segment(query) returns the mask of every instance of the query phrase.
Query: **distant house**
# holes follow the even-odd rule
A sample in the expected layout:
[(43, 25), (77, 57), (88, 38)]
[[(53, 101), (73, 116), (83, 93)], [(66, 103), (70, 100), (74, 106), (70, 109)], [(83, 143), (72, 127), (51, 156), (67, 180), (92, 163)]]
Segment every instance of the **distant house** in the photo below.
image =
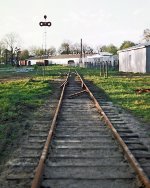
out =
[(126, 72), (143, 73), (149, 73), (150, 71), (150, 43), (143, 43), (145, 44), (141, 44), (122, 50), (118, 51), (119, 57), (119, 71)]

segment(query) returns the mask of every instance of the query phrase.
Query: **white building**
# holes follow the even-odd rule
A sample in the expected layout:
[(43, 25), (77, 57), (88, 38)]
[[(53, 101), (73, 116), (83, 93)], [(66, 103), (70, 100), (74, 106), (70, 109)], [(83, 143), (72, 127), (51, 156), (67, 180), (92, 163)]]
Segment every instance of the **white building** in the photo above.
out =
[(119, 57), (119, 71), (126, 72), (142, 73), (146, 73), (150, 72), (150, 43), (143, 43), (145, 44), (141, 44), (122, 50), (118, 51)]
[(109, 61), (113, 62), (113, 55), (111, 53), (105, 52), (99, 52), (101, 53), (90, 56), (87, 56), (87, 62), (94, 62), (92, 63), (99, 61), (100, 62), (105, 61)]
[[(36, 57), (28, 58), (30, 59), (26, 60), (26, 64), (25, 61), (20, 61), (20, 65), (33, 65), (37, 64), (39, 65), (41, 64), (42, 65), (45, 61), (46, 65), (55, 64), (65, 65), (80, 66), (84, 66), (84, 63), (87, 57), (87, 55), (90, 56), (90, 54), (83, 54), (81, 59), (81, 55), (79, 54), (62, 54), (64, 55), (59, 55), (46, 57), (42, 57), (34, 58)], [(91, 55), (93, 55), (92, 53)]]
[(99, 52), (101, 53), (90, 56), (87, 56), (86, 60), (87, 64), (90, 63), (94, 64), (92, 65), (94, 66), (103, 62), (105, 63), (106, 62), (111, 66), (115, 66), (118, 62), (118, 56), (116, 55), (110, 54), (112, 53), (104, 52)]
[(20, 61), (20, 65), (43, 65), (45, 62), (45, 65), (55, 64), (66, 65), (76, 66), (87, 67), (92, 63), (93, 67), (94, 66), (98, 65), (96, 64), (102, 62), (106, 62), (106, 61), (113, 66), (114, 66), (114, 61), (115, 59), (113, 55), (107, 52), (102, 52), (99, 54), (82, 54), (82, 59), (80, 54), (66, 54), (53, 56), (45, 57), (34, 57), (27, 59), (29, 60), (24, 61)]

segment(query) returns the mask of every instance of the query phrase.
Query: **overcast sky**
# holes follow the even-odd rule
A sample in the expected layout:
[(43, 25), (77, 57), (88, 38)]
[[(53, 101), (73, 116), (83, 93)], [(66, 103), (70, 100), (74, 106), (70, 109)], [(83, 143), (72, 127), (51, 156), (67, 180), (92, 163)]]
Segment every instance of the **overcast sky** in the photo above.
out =
[(39, 22), (44, 20), (43, 16), (46, 14), (47, 16), (47, 21), (52, 21), (52, 26), (47, 28), (47, 47), (54, 46), (57, 48), (60, 46), (63, 41), (68, 40), (74, 43), (76, 42), (80, 42), (81, 37), (84, 42), (94, 47), (97, 45), (101, 45), (113, 43), (115, 45), (119, 47), (124, 40), (129, 40), (137, 42), (142, 38), (143, 29), (150, 28), (150, 15), (149, 17), (150, 0), (0, 0), (0, 40), (7, 34), (13, 32), (18, 33), (22, 40), (22, 48), (27, 48), (34, 45), (42, 47), (43, 41), (43, 36), (44, 28), (39, 26)]

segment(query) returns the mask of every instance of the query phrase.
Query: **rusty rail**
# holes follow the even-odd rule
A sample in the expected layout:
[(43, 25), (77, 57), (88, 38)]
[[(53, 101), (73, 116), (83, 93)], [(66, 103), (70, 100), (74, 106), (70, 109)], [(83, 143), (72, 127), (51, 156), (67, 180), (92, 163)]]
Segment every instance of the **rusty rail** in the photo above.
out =
[(48, 152), (48, 150), (52, 137), (56, 124), (57, 116), (58, 118), (58, 113), (59, 113), (62, 102), (63, 96), (64, 96), (65, 86), (67, 85), (69, 76), (70, 74), (70, 69), (67, 77), (65, 81), (62, 86), (63, 86), (60, 98), (55, 112), (54, 118), (53, 118), (51, 126), (48, 134), (47, 139), (44, 146), (39, 162), (37, 167), (36, 170), (34, 178), (32, 182), (32, 184), (31, 188), (39, 188), (40, 186), (41, 181), (42, 177), (45, 164), (45, 162)]
[(116, 129), (115, 129), (110, 121), (103, 110), (100, 106), (99, 104), (91, 92), (86, 85), (81, 77), (76, 70), (76, 75), (78, 76), (81, 83), (81, 87), (85, 89), (89, 94), (95, 105), (98, 110), (98, 111), (103, 118), (104, 122), (108, 125), (114, 136), (118, 142), (122, 149), (126, 157), (136, 173), (140, 181), (146, 188), (150, 188), (150, 181), (148, 177), (145, 173), (136, 159), (127, 146), (123, 140), (118, 133)]

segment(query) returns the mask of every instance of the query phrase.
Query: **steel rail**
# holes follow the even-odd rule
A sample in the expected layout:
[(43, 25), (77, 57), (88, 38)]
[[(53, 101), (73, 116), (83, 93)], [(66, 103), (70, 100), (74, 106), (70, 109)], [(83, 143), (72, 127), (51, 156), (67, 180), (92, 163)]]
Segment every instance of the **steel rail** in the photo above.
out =
[(82, 78), (76, 70), (76, 75), (78, 76), (81, 83), (81, 87), (86, 90), (89, 94), (99, 112), (103, 118), (104, 122), (108, 125), (114, 136), (118, 142), (122, 149), (126, 157), (136, 173), (140, 181), (145, 187), (146, 188), (150, 188), (150, 181), (148, 177), (145, 173), (140, 165), (134, 156), (131, 152), (128, 147), (120, 136), (117, 131), (112, 124), (103, 110), (100, 106), (98, 102), (94, 96), (84, 82)]
[(45, 164), (45, 162), (48, 152), (49, 146), (51, 142), (54, 130), (56, 125), (56, 121), (61, 107), (62, 101), (64, 94), (65, 88), (68, 82), (68, 80), (70, 73), (70, 69), (67, 77), (64, 83), (63, 82), (63, 86), (59, 101), (54, 115), (50, 129), (48, 134), (47, 139), (44, 146), (39, 162), (37, 167), (36, 170), (33, 181), (32, 182), (31, 188), (39, 188), (40, 186), (42, 177)]

